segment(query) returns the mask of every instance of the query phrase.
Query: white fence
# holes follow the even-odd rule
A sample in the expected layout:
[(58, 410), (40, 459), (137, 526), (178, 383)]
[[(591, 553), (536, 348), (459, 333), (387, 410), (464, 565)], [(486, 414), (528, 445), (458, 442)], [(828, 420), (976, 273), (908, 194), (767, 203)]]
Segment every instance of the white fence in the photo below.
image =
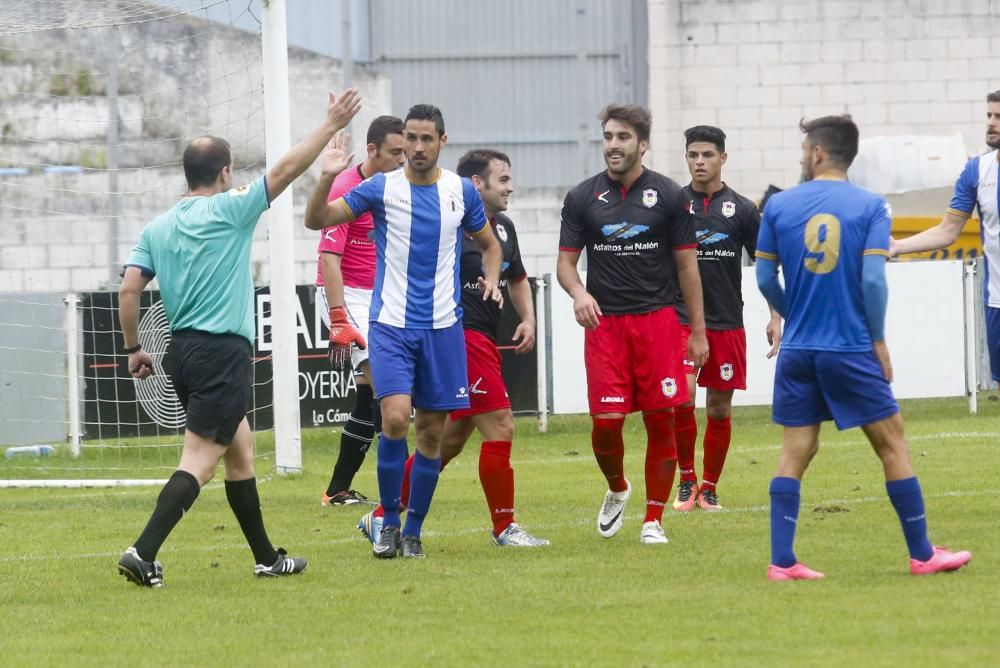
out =
[[(891, 263), (888, 267), (889, 300), (886, 331), (895, 376), (893, 387), (896, 398), (920, 398), (961, 396), (967, 394), (967, 375), (975, 376), (974, 369), (967, 374), (967, 359), (976, 360), (975, 336), (966, 337), (966, 300), (976, 300), (975, 291), (965, 289), (965, 281), (972, 281), (959, 261)], [(551, 381), (551, 411), (555, 413), (588, 413), (585, 372), (583, 362), (583, 330), (575, 321), (571, 300), (550, 275), (545, 279), (551, 286), (548, 317), (551, 327), (551, 351), (548, 377)], [(768, 347), (765, 331), (769, 316), (765, 301), (757, 289), (753, 267), (745, 267), (743, 275), (744, 316), (748, 348), (747, 391), (734, 394), (734, 405), (769, 405), (772, 399), (775, 361), (766, 359)], [(704, 405), (704, 392), (698, 396), (698, 405)], [(976, 387), (976, 380), (968, 378), (968, 387)], [(538, 375), (544, 375), (541, 363)]]

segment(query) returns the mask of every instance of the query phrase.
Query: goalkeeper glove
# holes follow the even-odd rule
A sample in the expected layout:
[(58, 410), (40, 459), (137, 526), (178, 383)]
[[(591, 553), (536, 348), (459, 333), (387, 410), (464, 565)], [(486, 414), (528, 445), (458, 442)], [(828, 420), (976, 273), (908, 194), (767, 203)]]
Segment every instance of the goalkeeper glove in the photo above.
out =
[(362, 350), (366, 348), (365, 338), (348, 322), (346, 309), (340, 306), (330, 308), (329, 313), (330, 320), (328, 356), (330, 363), (336, 368), (345, 365), (350, 356), (352, 342)]

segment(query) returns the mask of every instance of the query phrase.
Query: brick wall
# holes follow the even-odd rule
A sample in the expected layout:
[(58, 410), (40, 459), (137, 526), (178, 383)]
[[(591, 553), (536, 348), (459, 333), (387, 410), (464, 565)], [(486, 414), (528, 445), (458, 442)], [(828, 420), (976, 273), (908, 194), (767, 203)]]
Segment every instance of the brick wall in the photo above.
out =
[(969, 154), (983, 150), (985, 94), (1000, 88), (1000, 1), (996, 0), (770, 0), (649, 0), (649, 38), (650, 104), (654, 118), (651, 148), (646, 164), (685, 183), (689, 178), (683, 158), (683, 129), (696, 124), (715, 124), (726, 130), (729, 157), (724, 173), (728, 184), (757, 199), (770, 183), (786, 188), (798, 181), (801, 136), (796, 127), (800, 118), (842, 113), (852, 113), (864, 137), (910, 134), (946, 135), (961, 132)]

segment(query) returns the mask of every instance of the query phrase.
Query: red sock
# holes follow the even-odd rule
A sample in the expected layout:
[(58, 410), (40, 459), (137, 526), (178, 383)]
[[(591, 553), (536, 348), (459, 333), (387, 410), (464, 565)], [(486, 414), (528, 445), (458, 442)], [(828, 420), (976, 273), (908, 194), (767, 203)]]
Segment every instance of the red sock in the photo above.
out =
[(697, 438), (697, 424), (694, 413), (695, 409), (693, 405), (688, 407), (682, 406), (674, 409), (674, 431), (676, 443), (678, 467), (680, 471), (680, 481), (697, 482), (694, 460), (695, 452), (695, 445)]
[(401, 492), (400, 510), (404, 510), (408, 505), (410, 492), (411, 474), (415, 455), (411, 454), (406, 461), (404, 467), (404, 471)]
[(514, 472), (510, 465), (511, 441), (484, 441), (481, 446), (479, 461), (479, 474), (494, 528), (494, 535), (498, 535), (514, 521)]
[(645, 465), (646, 481), (646, 514), (643, 522), (660, 521), (673, 484), (674, 474), (677, 461), (677, 449), (674, 436), (673, 415), (668, 412), (655, 412), (643, 415), (647, 433), (647, 444)]
[(609, 489), (613, 492), (624, 492), (627, 488), (626, 481), (623, 471), (624, 447), (622, 431), (624, 423), (624, 418), (593, 418), (592, 448), (598, 464), (608, 483)]
[(703, 443), (704, 455), (702, 487), (711, 490), (715, 489), (722, 472), (731, 439), (731, 419), (727, 417), (723, 419), (714, 419), (710, 417), (707, 420), (707, 425)]

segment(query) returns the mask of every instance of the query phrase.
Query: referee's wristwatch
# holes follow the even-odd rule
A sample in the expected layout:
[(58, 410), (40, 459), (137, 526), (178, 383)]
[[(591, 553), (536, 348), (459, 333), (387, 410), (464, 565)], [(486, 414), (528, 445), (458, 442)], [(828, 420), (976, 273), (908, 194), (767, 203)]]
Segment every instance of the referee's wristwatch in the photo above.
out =
[(127, 354), (131, 354), (139, 351), (143, 348), (140, 342), (135, 345), (136, 346), (123, 348), (122, 351)]

